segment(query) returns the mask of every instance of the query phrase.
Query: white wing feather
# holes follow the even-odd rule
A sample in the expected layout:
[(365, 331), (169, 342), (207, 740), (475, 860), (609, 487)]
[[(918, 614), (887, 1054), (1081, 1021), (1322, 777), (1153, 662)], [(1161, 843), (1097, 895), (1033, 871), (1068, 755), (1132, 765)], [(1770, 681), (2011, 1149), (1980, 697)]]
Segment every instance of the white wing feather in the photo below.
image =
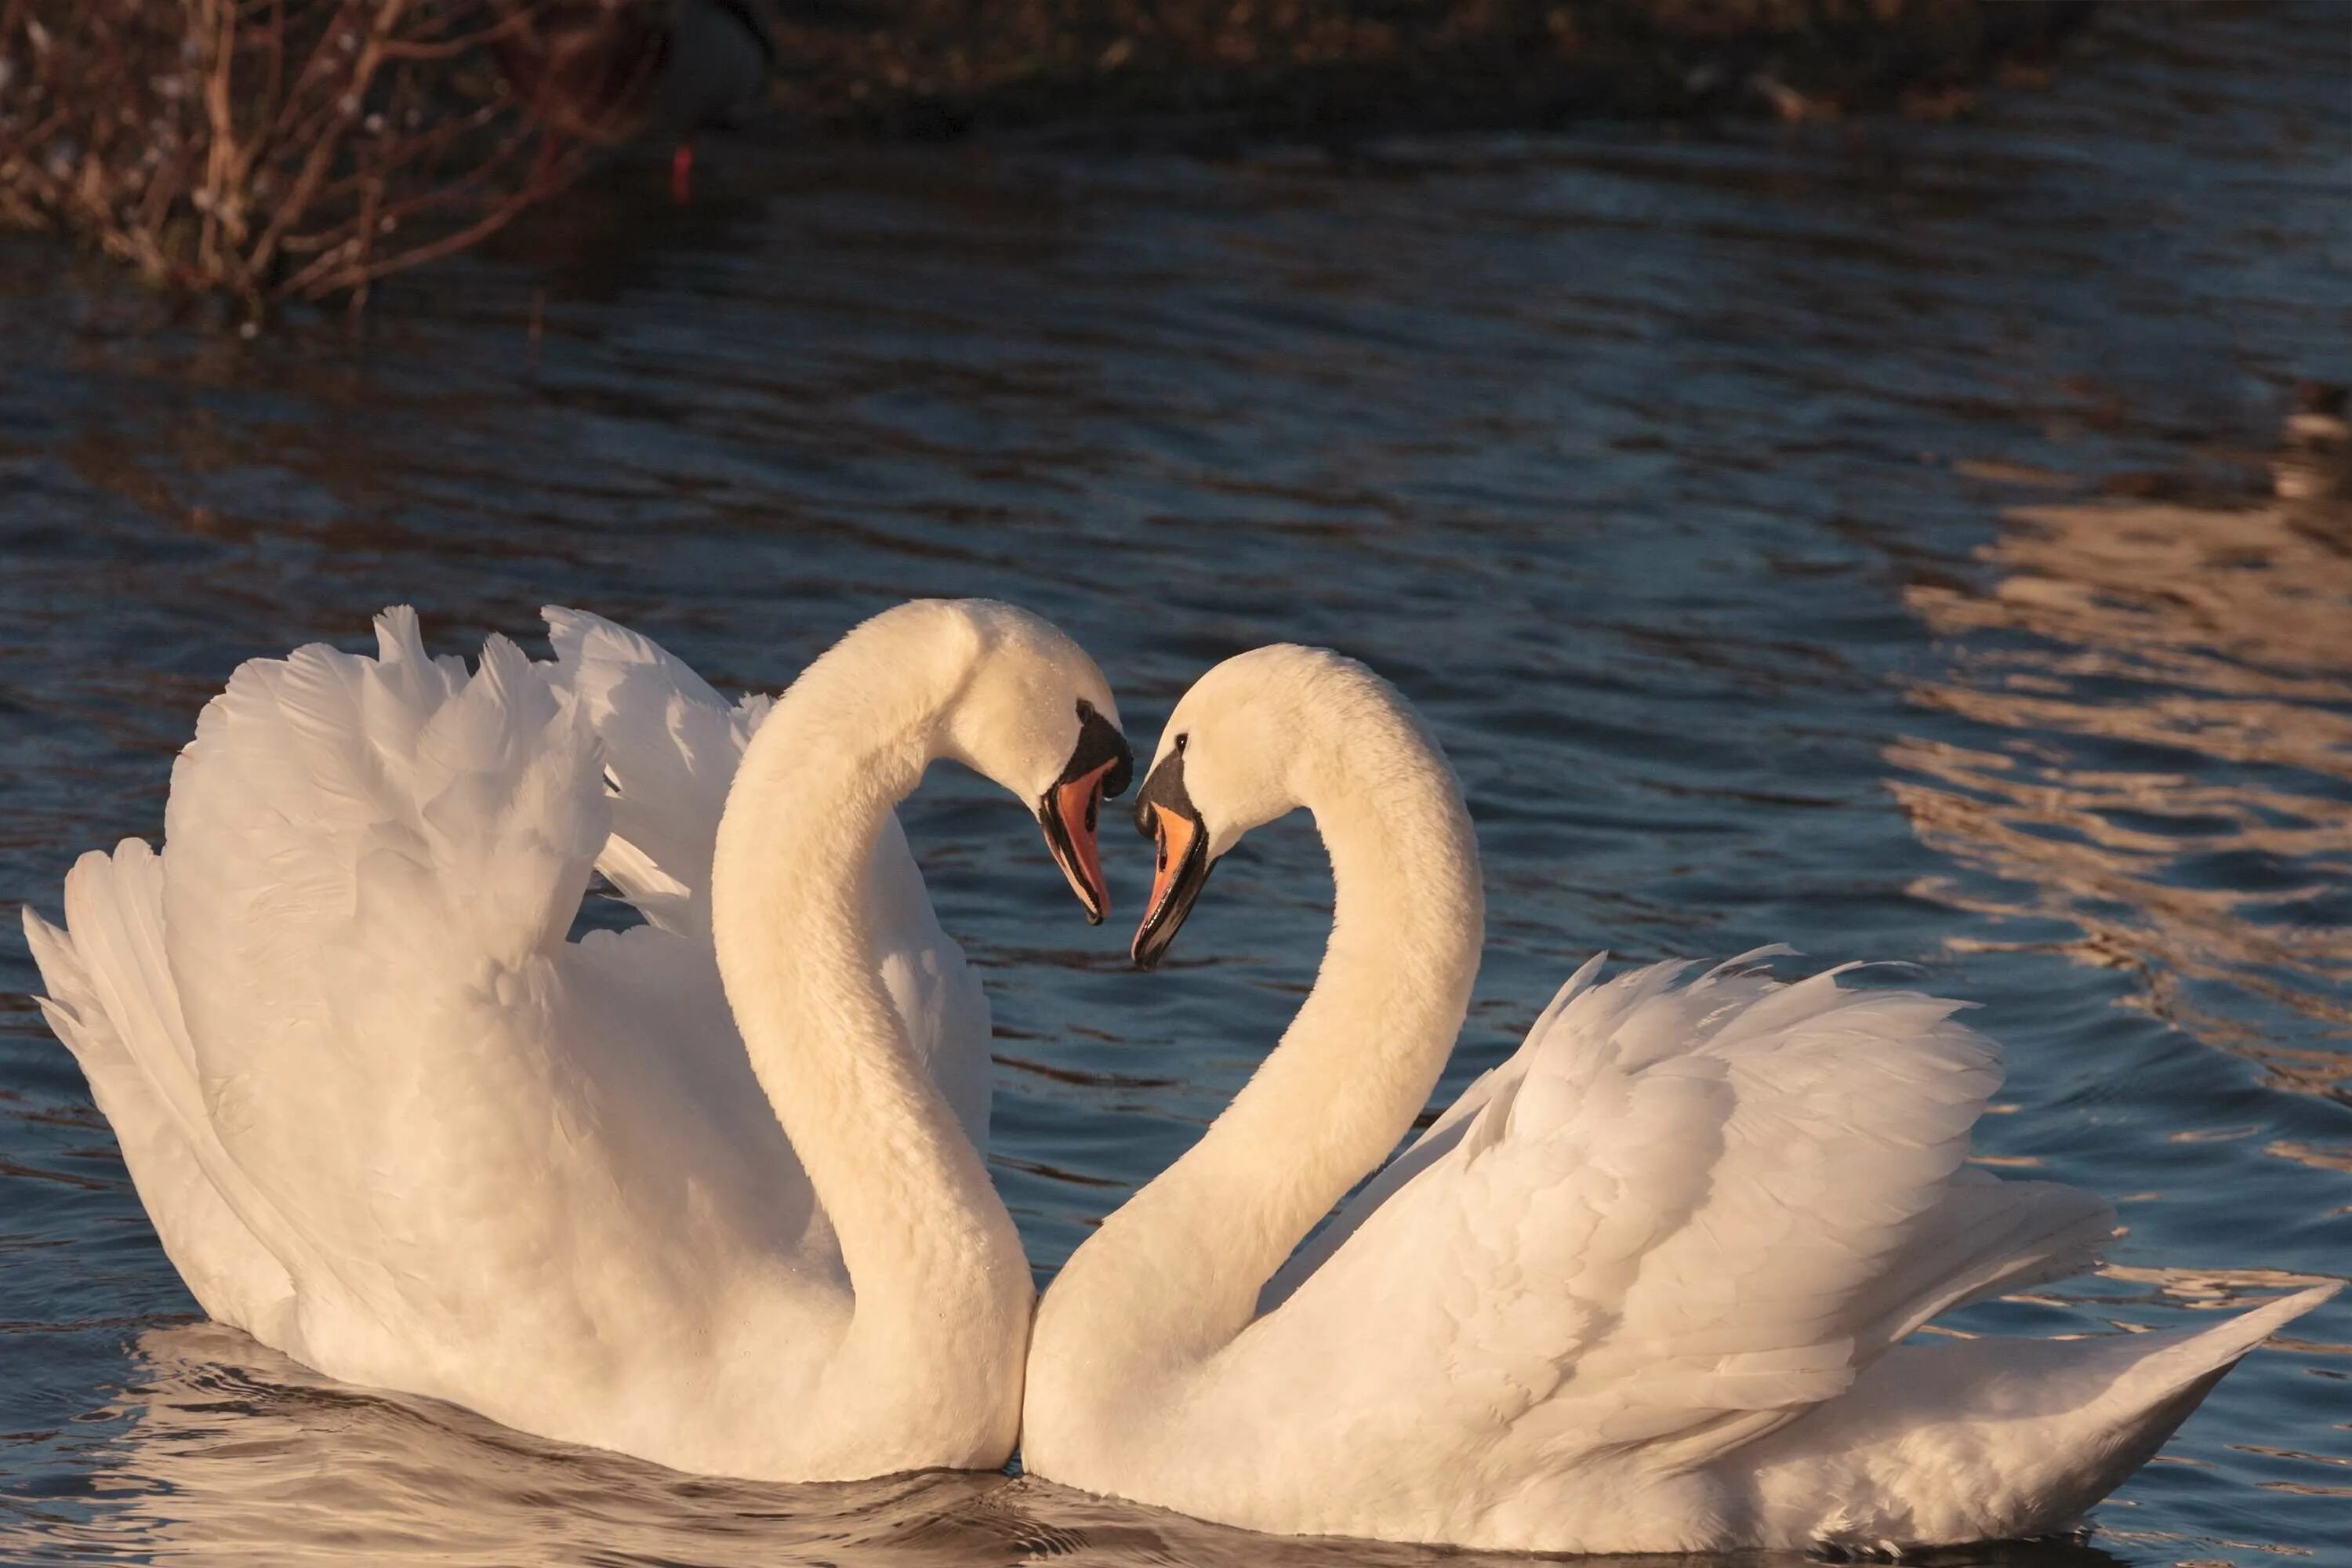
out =
[[(244, 666), (209, 705), (173, 773), (163, 880), (164, 944), (187, 1023), (205, 1118), (238, 1173), (269, 1200), (256, 1232), (301, 1283), (305, 1315), (418, 1323), (501, 1292), (545, 1298), (545, 1244), (512, 1220), (520, 1173), (545, 1172), (555, 1202), (576, 1166), (565, 1118), (594, 1115), (592, 1084), (568, 1055), (558, 959), (607, 824), (593, 736), (509, 641), (490, 639), (476, 675), (425, 656), (413, 611), (379, 617), (380, 658), (371, 660), (318, 646)], [(522, 1105), (550, 1106), (551, 1117), (516, 1117)]]
[(38, 1002), (52, 1029), (80, 1063), (168, 1256), (208, 1315), (265, 1337), (285, 1332), (294, 1291), (287, 1272), (223, 1194), (237, 1188), (236, 1174), (210, 1131), (195, 1081), (193, 1051), (163, 954), (161, 865), (145, 842), (126, 838), (111, 855), (93, 850), (81, 858), (66, 879), (67, 930), (52, 926), (28, 908), (23, 913), (25, 933), (49, 993)]
[(1509, 1061), (1479, 1079), (1268, 1291), (1269, 1309), (1229, 1350), (1216, 1386), (1281, 1398), (1296, 1428), (1318, 1427), (1355, 1471), (1393, 1464), (1404, 1487), (1433, 1441), (1535, 1479), (1619, 1458), (1657, 1476), (1700, 1466), (1847, 1389), (1862, 1368), (1928, 1312), (2037, 1270), (2066, 1272), (2107, 1229), (2105, 1206), (2065, 1189), (1962, 1177), (1969, 1129), (2000, 1079), (1993, 1047), (1951, 1019), (1957, 1005), (1914, 994), (1840, 989), (1833, 972), (1785, 986), (1727, 965), (1680, 984), (1686, 965), (1657, 965), (1594, 985), (1597, 961), (1578, 973)]
[(715, 840), (727, 794), (748, 741), (772, 705), (762, 694), (730, 705), (691, 668), (648, 638), (589, 613), (551, 605), (542, 609), (557, 659), (550, 681), (578, 702), (603, 747), (612, 810), (612, 837), (598, 856), (597, 868), (657, 927), (708, 941), (710, 933), (709, 886)]

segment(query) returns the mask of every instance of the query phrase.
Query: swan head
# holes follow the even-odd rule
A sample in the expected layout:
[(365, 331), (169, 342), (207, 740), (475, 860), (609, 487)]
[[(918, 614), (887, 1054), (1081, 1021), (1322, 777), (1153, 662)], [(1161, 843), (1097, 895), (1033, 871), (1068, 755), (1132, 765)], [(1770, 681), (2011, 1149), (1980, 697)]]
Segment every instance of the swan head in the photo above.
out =
[(1164, 955), (1202, 890), (1214, 864), (1252, 829), (1273, 821), (1311, 798), (1317, 773), (1352, 765), (1333, 741), (1359, 713), (1410, 718), (1410, 710), (1390, 685), (1359, 662), (1325, 649), (1279, 644), (1238, 655), (1206, 672), (1181, 700), (1167, 724), (1135, 808), (1138, 831), (1158, 846), (1154, 884), (1130, 952), (1136, 964), (1149, 970)]
[(967, 635), (962, 678), (941, 716), (940, 753), (967, 765), (1033, 806), (1051, 854), (1086, 910), (1089, 923), (1101, 923), (1109, 903), (1097, 842), (1100, 803), (1124, 792), (1132, 778), (1133, 761), (1108, 685), (1092, 658), (1068, 637), (1035, 615), (1000, 602), (971, 600), (930, 606), (954, 618)]

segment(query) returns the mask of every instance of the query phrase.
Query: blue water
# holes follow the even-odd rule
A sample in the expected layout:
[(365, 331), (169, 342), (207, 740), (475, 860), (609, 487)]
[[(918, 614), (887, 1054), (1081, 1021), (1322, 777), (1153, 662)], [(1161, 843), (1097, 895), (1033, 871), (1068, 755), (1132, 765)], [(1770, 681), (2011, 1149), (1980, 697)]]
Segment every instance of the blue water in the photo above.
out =
[[(1818, 957), (1908, 960), (2009, 1048), (2010, 1080), (1979, 1135), (1985, 1161), (2102, 1190), (2130, 1226), (2105, 1272), (1965, 1313), (1963, 1329), (2070, 1334), (2179, 1323), (2352, 1265), (2352, 503), (2302, 498), (2282, 426), (2298, 378), (2352, 379), (2352, 9), (2112, 8), (2045, 86), (2002, 87), (1966, 122), (1591, 131), (1196, 161), (991, 146), (722, 154), (692, 210), (669, 210), (659, 170), (631, 168), (487, 255), (382, 291), (364, 333), (303, 319), (250, 343), (174, 324), (163, 304), (40, 245), (0, 243), (0, 900), (49, 909), (75, 853), (159, 829), (170, 758), (236, 661), (321, 637), (357, 647), (374, 608), (413, 601), (447, 650), (568, 600), (646, 628), (727, 688), (775, 688), (860, 616), (915, 594), (1001, 595), (1050, 616), (1097, 653), (1142, 748), (1187, 682), (1217, 657), (1270, 639), (1327, 642), (1370, 660), (1424, 708), (1466, 783), (1487, 863), (1491, 941), (1448, 1095), (1499, 1055), (1583, 956), (1722, 955), (1779, 939)], [(282, 1563), (1384, 1563), (1423, 1553), (1268, 1542), (993, 1476), (795, 1489), (701, 1481), (510, 1434), (446, 1407), (333, 1385), (197, 1317), (151, 1233), (79, 1074), (29, 1003), (30, 960), (0, 937), (0, 1560)], [(1044, 1274), (1226, 1101), (1295, 1008), (1324, 938), (1329, 880), (1303, 819), (1255, 835), (1222, 872), (1162, 973), (1129, 971), (1121, 921), (1085, 928), (1032, 832), (982, 784), (939, 769), (907, 819), (946, 925), (986, 969), (1000, 1029), (994, 1171)], [(2076, 1542), (1956, 1553), (1979, 1563), (2352, 1563), (2352, 1300), (2338, 1300), (2251, 1358)], [(1106, 842), (1116, 900), (1132, 916), (1149, 862), (1114, 820)]]

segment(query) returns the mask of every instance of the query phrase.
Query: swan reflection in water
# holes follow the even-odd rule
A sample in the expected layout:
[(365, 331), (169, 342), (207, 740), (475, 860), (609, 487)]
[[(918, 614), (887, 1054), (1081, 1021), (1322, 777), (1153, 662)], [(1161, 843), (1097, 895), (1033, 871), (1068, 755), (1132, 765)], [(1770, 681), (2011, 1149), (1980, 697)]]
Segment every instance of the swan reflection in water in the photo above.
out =
[[(2352, 1101), (2352, 904), (2343, 891), (2352, 878), (2352, 503), (2342, 482), (2343, 432), (2305, 429), (2322, 416), (2306, 412), (2289, 426), (2299, 440), (2274, 461), (2275, 498), (2218, 505), (2137, 499), (2013, 510), (1984, 557), (2000, 575), (1985, 592), (1915, 585), (1911, 607), (1960, 650), (1947, 672), (1914, 686), (1916, 700), (1985, 725), (1996, 737), (1979, 747), (1913, 738), (1893, 748), (1896, 795), (1927, 844), (2000, 883), (1931, 878), (1913, 891), (1992, 918), (2060, 920), (2074, 930), (2056, 945), (2079, 962), (2135, 972), (2141, 981), (2134, 1005), (2263, 1067), (2274, 1087)], [(2250, 996), (2308, 1023), (2294, 1040), (2231, 1015), (2233, 995)]]
[(349, 1385), (322, 1376), (225, 1325), (203, 1322), (146, 1331), (135, 1345), (142, 1371), (110, 1414), (121, 1426), (89, 1454), (93, 1496), (81, 1519), (33, 1521), (26, 1542), (155, 1553), (190, 1563), (426, 1561), (484, 1565), (657, 1559), (721, 1564), (772, 1563), (819, 1546), (833, 1553), (887, 1538), (909, 1563), (967, 1562), (1018, 1542), (1012, 1524), (988, 1506), (1003, 1475), (935, 1472), (877, 1482), (786, 1489), (689, 1476), (612, 1454), (536, 1438), (438, 1401)]
[[(307, 1563), (425, 1563), (465, 1568), (654, 1563), (710, 1568), (773, 1568), (800, 1563), (923, 1568), (1050, 1563), (1059, 1566), (1184, 1564), (1191, 1568), (1356, 1568), (1527, 1561), (1373, 1543), (1272, 1538), (1218, 1527), (1003, 1474), (935, 1471), (865, 1482), (790, 1487), (688, 1476), (624, 1457), (524, 1436), (438, 1401), (353, 1387), (322, 1377), (230, 1328), (203, 1321), (149, 1330), (136, 1341), (137, 1374), (113, 1406), (92, 1420), (87, 1500), (19, 1501), (0, 1522), (0, 1559), (154, 1558), (204, 1568), (299, 1568)], [(1924, 1560), (2035, 1568), (2122, 1568), (2118, 1558), (2071, 1540), (1975, 1548)], [(1581, 1568), (1654, 1568), (1661, 1559), (1580, 1558)], [(1747, 1554), (1720, 1562), (1754, 1568), (1777, 1559)]]

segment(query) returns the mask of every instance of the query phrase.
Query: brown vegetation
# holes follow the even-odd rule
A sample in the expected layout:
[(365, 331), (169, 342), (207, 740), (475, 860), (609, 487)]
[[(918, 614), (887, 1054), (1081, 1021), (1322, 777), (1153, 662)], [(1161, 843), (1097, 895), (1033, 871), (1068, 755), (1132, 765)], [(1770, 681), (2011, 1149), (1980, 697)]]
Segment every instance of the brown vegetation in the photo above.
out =
[[(467, 247), (575, 178), (592, 147), (643, 124), (683, 0), (0, 0), (0, 219), (77, 235), (168, 287), (224, 292), (245, 302), (364, 295), (374, 278)], [(789, 121), (891, 135), (953, 135), (976, 127), (1042, 126), (1165, 139), (1548, 125), (1582, 115), (1745, 113), (1812, 119), (1883, 106), (1942, 116), (1966, 108), (1974, 81), (2040, 53), (2084, 15), (2089, 0), (804, 0), (772, 16), (765, 0), (692, 0), (719, 6), (774, 42), (773, 104)]]
[(536, 7), (525, 0), (0, 0), (0, 216), (82, 236), (163, 285), (226, 291), (247, 301), (363, 294), (373, 279), (467, 247), (577, 174), (582, 146), (548, 132), (525, 114), (488, 62), (489, 47), (528, 25)]

